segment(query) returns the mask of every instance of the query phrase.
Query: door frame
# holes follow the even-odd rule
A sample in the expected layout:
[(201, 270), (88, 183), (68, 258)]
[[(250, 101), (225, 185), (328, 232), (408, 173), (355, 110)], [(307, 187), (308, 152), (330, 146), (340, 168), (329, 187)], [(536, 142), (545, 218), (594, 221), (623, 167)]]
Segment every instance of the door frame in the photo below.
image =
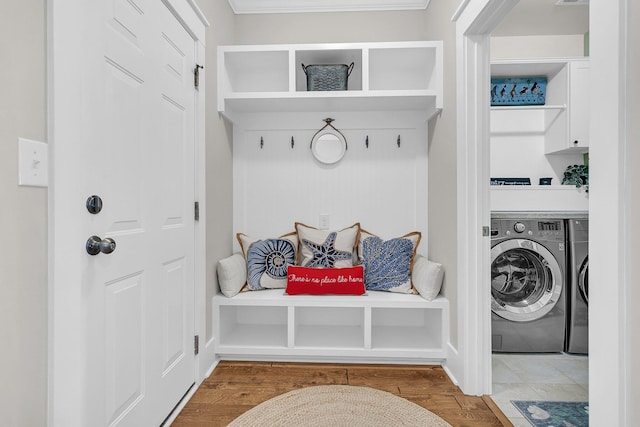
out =
[(457, 175), (457, 211), (458, 303), (457, 307), (458, 327), (458, 349), (446, 363), (465, 394), (476, 395), (491, 394), (492, 377), (491, 360), (490, 237), (488, 231), (483, 236), (483, 227), (490, 227), (489, 180), (489, 93), (486, 82), (490, 82), (490, 33), (520, 0), (463, 0), (452, 19), (456, 25), (456, 35)]
[[(593, 300), (589, 307), (589, 338), (590, 344), (589, 364), (590, 422), (595, 425), (630, 425), (633, 393), (638, 382), (631, 374), (632, 353), (639, 344), (631, 324), (633, 301), (624, 297), (632, 294), (631, 257), (639, 243), (628, 238), (633, 232), (632, 168), (630, 131), (634, 128), (629, 116), (629, 104), (634, 94), (627, 95), (628, 88), (637, 89), (632, 83), (631, 40), (628, 30), (632, 18), (628, 15), (630, 0), (617, 0), (612, 2), (590, 2), (590, 58), (592, 75), (608, 77), (591, 82), (591, 98), (599, 100), (590, 106), (590, 119), (591, 148), (590, 166), (594, 179), (590, 187), (590, 281), (612, 285), (590, 290)], [(481, 228), (489, 224), (490, 209), (488, 124), (489, 105), (486, 84), (489, 80), (489, 37), (491, 32), (518, 0), (463, 0), (453, 18), (456, 23), (457, 70), (458, 228), (458, 305), (459, 351), (453, 355), (450, 368), (457, 376), (463, 392), (477, 395), (491, 393), (491, 370), (489, 284), (488, 242), (481, 237)]]
[[(54, 352), (56, 336), (56, 326), (54, 321), (55, 303), (55, 290), (59, 288), (55, 281), (53, 256), (55, 236), (61, 231), (55, 229), (54, 208), (56, 201), (56, 185), (51, 185), (48, 189), (48, 255), (48, 346), (47, 425), (55, 427), (54, 385), (55, 379)], [(206, 218), (205, 96), (206, 81), (205, 74), (201, 72), (199, 89), (195, 93), (194, 104), (195, 108), (194, 157), (194, 196), (199, 203), (200, 218)], [(194, 230), (194, 329), (196, 335), (206, 338), (206, 220), (195, 221)], [(193, 39), (195, 47), (195, 60), (197, 64), (204, 64), (206, 47), (205, 30), (210, 24), (193, 0), (161, 0), (176, 17)], [(53, 126), (55, 113), (53, 99), (54, 94), (53, 63), (53, 10), (57, 0), (47, 0), (47, 120), (47, 131), (49, 144), (50, 180), (56, 167), (53, 154), (60, 142), (56, 141)], [(196, 384), (200, 384), (213, 367), (215, 356), (202, 351), (195, 358), (194, 376)], [(73, 349), (69, 349), (69, 358), (78, 359)]]

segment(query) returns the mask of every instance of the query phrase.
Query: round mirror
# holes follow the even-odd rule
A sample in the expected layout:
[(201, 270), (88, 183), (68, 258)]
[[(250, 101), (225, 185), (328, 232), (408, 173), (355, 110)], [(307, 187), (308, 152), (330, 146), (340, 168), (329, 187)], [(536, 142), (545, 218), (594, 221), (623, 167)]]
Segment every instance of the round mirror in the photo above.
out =
[(324, 164), (332, 164), (338, 162), (345, 155), (347, 147), (346, 141), (340, 133), (329, 130), (317, 133), (314, 137), (311, 144), (312, 155), (320, 162)]

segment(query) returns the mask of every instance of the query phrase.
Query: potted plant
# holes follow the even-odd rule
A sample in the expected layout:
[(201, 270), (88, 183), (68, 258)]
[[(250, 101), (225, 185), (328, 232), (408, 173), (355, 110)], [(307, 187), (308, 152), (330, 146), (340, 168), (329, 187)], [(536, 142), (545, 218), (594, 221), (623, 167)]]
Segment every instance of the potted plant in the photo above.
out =
[(573, 185), (577, 188), (585, 187), (585, 192), (589, 192), (589, 176), (588, 163), (583, 165), (571, 165), (566, 167), (562, 181), (562, 185)]

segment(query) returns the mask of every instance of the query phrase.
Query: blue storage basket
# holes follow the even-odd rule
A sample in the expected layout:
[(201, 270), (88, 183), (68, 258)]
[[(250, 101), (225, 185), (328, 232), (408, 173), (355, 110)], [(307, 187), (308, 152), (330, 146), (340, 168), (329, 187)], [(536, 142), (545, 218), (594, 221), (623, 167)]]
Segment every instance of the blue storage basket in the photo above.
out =
[(547, 80), (546, 76), (538, 76), (534, 77), (491, 78), (491, 106), (497, 106), (537, 105), (544, 105), (545, 103)]

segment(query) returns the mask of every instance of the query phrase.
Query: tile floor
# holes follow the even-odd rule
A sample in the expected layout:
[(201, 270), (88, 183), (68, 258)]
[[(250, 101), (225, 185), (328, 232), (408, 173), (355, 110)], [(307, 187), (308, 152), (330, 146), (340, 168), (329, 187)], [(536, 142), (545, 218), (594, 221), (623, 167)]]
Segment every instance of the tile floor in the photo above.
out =
[(504, 413), (516, 427), (532, 427), (529, 423), (510, 401), (515, 400), (547, 400), (570, 401), (588, 401), (588, 356), (561, 354), (509, 354), (497, 353), (492, 356), (493, 378), (493, 393), (491, 397)]

